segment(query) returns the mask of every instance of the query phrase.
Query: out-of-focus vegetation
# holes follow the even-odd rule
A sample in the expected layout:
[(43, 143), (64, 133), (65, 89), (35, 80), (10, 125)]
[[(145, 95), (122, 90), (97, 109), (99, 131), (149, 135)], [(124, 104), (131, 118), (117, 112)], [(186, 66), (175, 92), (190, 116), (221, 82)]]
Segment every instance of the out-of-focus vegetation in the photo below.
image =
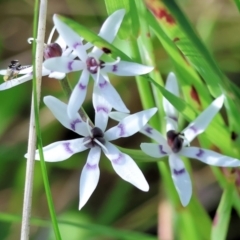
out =
[[(81, 211), (78, 211), (79, 180), (81, 171), (87, 156), (85, 152), (81, 154), (76, 154), (67, 161), (56, 163), (47, 163), (49, 179), (58, 219), (62, 221), (59, 226), (63, 239), (77, 240), (82, 239), (126, 239), (122, 237), (111, 237), (114, 235), (108, 235), (112, 228), (137, 231), (156, 236), (159, 231), (162, 240), (174, 239), (174, 234), (171, 230), (171, 224), (178, 219), (171, 219), (172, 213), (171, 206), (165, 196), (165, 192), (161, 182), (161, 177), (155, 163), (138, 163), (150, 185), (150, 191), (146, 193), (140, 191), (118, 177), (113, 170), (109, 161), (102, 156), (100, 163), (101, 174), (99, 183), (91, 198)], [(21, 223), (19, 217), (21, 217), (22, 211), (26, 161), (23, 156), (26, 152), (27, 145), (32, 83), (30, 81), (0, 93), (0, 239), (14, 240), (19, 239)], [(240, 15), (233, 1), (219, 0), (186, 0), (177, 2), (190, 21), (224, 73), (237, 85), (240, 77)], [(24, 1), (10, 0), (0, 1), (0, 69), (5, 69), (13, 59), (17, 59), (24, 65), (31, 64), (31, 46), (26, 39), (32, 36), (33, 2), (29, 0)], [(57, 13), (70, 17), (91, 29), (96, 33), (107, 16), (104, 1), (83, 0), (79, 1), (73, 0), (57, 1), (59, 0), (49, 1), (46, 42), (53, 25), (52, 20), (53, 13)], [(209, 166), (192, 160), (193, 172), (192, 171), (194, 191), (212, 219), (221, 198), (222, 191)], [(54, 239), (49, 221), (49, 214), (42, 179), (40, 164), (36, 161), (35, 170), (32, 209), (33, 224), (31, 228), (31, 239)], [(62, 140), (75, 138), (78, 136), (61, 126), (41, 101), (41, 108), (40, 113), (43, 141), (43, 145)], [(111, 76), (112, 82), (117, 88), (129, 109), (134, 112), (142, 109), (134, 79)], [(153, 38), (155, 55), (160, 72), (164, 79), (172, 69), (171, 61), (163, 48), (157, 39)], [(42, 96), (53, 95), (67, 102), (65, 97), (57, 80), (44, 77), (42, 87)], [(227, 239), (232, 240), (240, 238), (238, 227), (240, 223), (238, 214), (233, 209)], [(140, 142), (149, 141), (139, 134), (129, 138), (118, 141), (119, 146), (139, 149)], [(94, 117), (90, 90), (86, 100), (85, 109), (93, 120)], [(78, 79), (79, 73), (71, 73), (70, 79), (72, 86)], [(66, 222), (76, 223), (80, 226), (66, 224)], [(39, 222), (35, 219), (43, 219), (47, 222)], [(109, 126), (116, 124), (110, 121)]]

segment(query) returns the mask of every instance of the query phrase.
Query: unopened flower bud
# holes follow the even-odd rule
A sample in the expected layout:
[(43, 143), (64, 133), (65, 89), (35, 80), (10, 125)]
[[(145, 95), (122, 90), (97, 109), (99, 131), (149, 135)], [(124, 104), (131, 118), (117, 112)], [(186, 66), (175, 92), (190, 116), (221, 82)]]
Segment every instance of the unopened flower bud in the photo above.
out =
[(44, 59), (48, 59), (54, 57), (58, 57), (62, 55), (62, 49), (58, 43), (52, 43), (47, 45), (45, 46), (47, 47), (45, 47), (43, 55), (44, 55)]

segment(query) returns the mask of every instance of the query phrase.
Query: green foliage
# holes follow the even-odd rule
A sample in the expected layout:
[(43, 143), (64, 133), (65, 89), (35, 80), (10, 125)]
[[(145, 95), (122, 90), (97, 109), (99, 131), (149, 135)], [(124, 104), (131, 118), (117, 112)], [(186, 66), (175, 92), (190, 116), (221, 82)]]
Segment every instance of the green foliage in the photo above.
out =
[[(104, 54), (103, 59), (115, 59), (119, 57), (123, 60), (142, 63), (154, 67), (154, 71), (147, 75), (136, 77), (136, 83), (130, 80), (110, 75), (113, 84), (124, 98), (132, 112), (156, 106), (160, 109), (150, 124), (160, 132), (165, 133), (165, 120), (162, 105), (163, 96), (179, 111), (181, 129), (196, 118), (220, 93), (226, 96), (223, 110), (215, 117), (207, 129), (193, 144), (219, 152), (240, 159), (239, 142), (240, 126), (239, 122), (240, 102), (240, 91), (238, 81), (240, 74), (238, 65), (223, 68), (222, 59), (230, 60), (239, 62), (240, 39), (235, 30), (233, 35), (222, 34), (223, 22), (230, 29), (236, 18), (224, 20), (224, 14), (216, 9), (215, 18), (211, 18), (211, 30), (203, 41), (199, 36), (199, 27), (203, 18), (206, 22), (205, 15), (193, 16), (197, 11), (196, 7), (191, 8), (190, 1), (156, 0), (139, 1), (135, 0), (105, 0), (105, 7), (102, 0), (90, 3), (86, 1), (79, 2), (68, 0), (69, 12), (59, 3), (61, 19), (88, 42), (99, 48), (111, 49), (111, 54)], [(96, 190), (85, 207), (78, 213), (79, 178), (87, 157), (87, 152), (74, 155), (70, 160), (59, 163), (36, 163), (34, 180), (33, 207), (31, 225), (34, 229), (31, 234), (31, 239), (38, 239), (42, 236), (50, 240), (60, 237), (59, 231), (63, 239), (143, 239), (176, 239), (209, 240), (234, 239), (234, 232), (229, 224), (231, 220), (239, 224), (240, 209), (239, 186), (239, 169), (234, 171), (215, 167), (210, 168), (189, 159), (184, 160), (193, 182), (193, 195), (188, 207), (182, 207), (172, 181), (166, 157), (161, 159), (149, 157), (139, 149), (140, 142), (151, 141), (140, 134), (133, 138), (119, 141), (120, 151), (130, 155), (138, 164), (149, 182), (150, 189), (148, 193), (140, 192), (117, 176), (106, 158), (102, 156), (100, 164), (101, 178)], [(22, 159), (26, 151), (28, 122), (31, 96), (30, 83), (27, 83), (0, 93), (0, 175), (2, 176), (0, 184), (0, 197), (3, 207), (0, 214), (1, 228), (0, 239), (14, 240), (19, 238), (26, 161)], [(45, 146), (52, 142), (76, 137), (56, 122), (47, 108), (41, 102), (39, 116), (36, 111), (39, 146), (41, 149), (41, 135)], [(105, 11), (109, 15), (115, 11), (123, 8), (127, 11), (115, 42), (109, 43), (97, 35)], [(170, 70), (176, 74), (180, 86), (181, 96), (177, 97), (164, 88), (164, 80)], [(42, 96), (50, 94), (67, 100), (55, 80), (45, 79), (43, 83)], [(4, 33), (0, 29), (0, 41), (1, 58), (18, 58), (21, 51), (4, 53)], [(222, 46), (220, 51), (213, 44), (221, 38), (237, 39), (236, 46)], [(92, 94), (89, 93), (83, 107), (93, 121), (94, 118), (91, 100)], [(68, 76), (73, 86), (78, 80), (79, 74), (70, 73)], [(0, 6), (13, 10), (11, 1)], [(163, 235), (162, 229), (171, 229), (168, 238)], [(234, 0), (233, 7), (240, 9), (240, 1)], [(48, 220), (50, 216), (47, 204), (49, 204), (54, 225)], [(231, 215), (232, 207), (236, 211), (237, 219)], [(45, 181), (45, 191), (42, 179), (42, 168)], [(6, 29), (6, 36), (13, 34)], [(237, 84), (233, 83), (232, 79), (237, 79)], [(209, 211), (215, 218), (211, 219)], [(223, 192), (221, 196), (219, 186)], [(20, 41), (21, 35), (16, 38)], [(202, 1), (195, 0), (198, 4)], [(76, 21), (77, 17), (81, 22)]]

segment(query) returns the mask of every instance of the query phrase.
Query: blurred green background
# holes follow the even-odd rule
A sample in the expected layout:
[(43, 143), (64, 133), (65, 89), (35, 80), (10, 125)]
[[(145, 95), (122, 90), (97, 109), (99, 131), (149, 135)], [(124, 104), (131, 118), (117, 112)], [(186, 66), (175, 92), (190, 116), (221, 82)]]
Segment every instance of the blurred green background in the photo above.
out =
[[(77, 240), (82, 239), (125, 239), (120, 237), (109, 236), (108, 231), (91, 224), (95, 224), (122, 229), (139, 231), (155, 236), (159, 236), (164, 240), (174, 239), (174, 232), (172, 232), (172, 223), (177, 219), (173, 219), (171, 206), (166, 198), (157, 167), (155, 163), (138, 163), (150, 185), (150, 191), (146, 193), (142, 192), (118, 177), (113, 170), (109, 161), (103, 155), (100, 162), (100, 180), (96, 189), (88, 202), (81, 211), (78, 211), (79, 180), (82, 167), (85, 163), (87, 152), (75, 155), (66, 161), (58, 163), (47, 163), (49, 179), (57, 215), (60, 220), (83, 224), (83, 227), (60, 223), (60, 229), (63, 239)], [(31, 81), (0, 93), (0, 239), (14, 240), (19, 239), (21, 224), (17, 217), (21, 217), (22, 211), (26, 161), (23, 156), (26, 152), (27, 144), (32, 82)], [(179, 0), (178, 3), (216, 60), (220, 67), (232, 81), (238, 84), (240, 73), (240, 18), (239, 13), (233, 1), (221, 0)], [(31, 46), (27, 42), (27, 38), (32, 37), (33, 7), (33, 1), (1, 0), (0, 5), (1, 12), (0, 19), (0, 69), (5, 69), (13, 59), (18, 59), (22, 65), (31, 64)], [(46, 40), (53, 26), (52, 17), (54, 13), (62, 14), (75, 20), (97, 32), (107, 15), (103, 0), (61, 0), (53, 0), (48, 3), (47, 29)], [(193, 161), (193, 181), (194, 191), (212, 219), (221, 197), (222, 192), (209, 166)], [(61, 126), (41, 101), (41, 108), (40, 112), (43, 142), (44, 146), (55, 141), (77, 138), (78, 136)], [(50, 220), (42, 179), (40, 164), (36, 161), (35, 168), (32, 213), (33, 218)], [(112, 76), (111, 81), (117, 88), (129, 109), (134, 112), (142, 109), (134, 79), (128, 78), (120, 78)], [(171, 62), (161, 45), (153, 39), (156, 60), (163, 78), (172, 70)], [(44, 77), (42, 85), (42, 96), (53, 95), (67, 101), (57, 80)], [(31, 239), (55, 239), (51, 228), (36, 221), (31, 227)], [(139, 149), (140, 143), (150, 141), (140, 134), (136, 134), (131, 138), (122, 139), (116, 143), (120, 146)], [(237, 215), (233, 210), (227, 239), (231, 240), (240, 239), (239, 227), (240, 221)], [(91, 101), (91, 93), (92, 85), (90, 84), (86, 101), (84, 107), (93, 120), (94, 114)], [(80, 73), (71, 73), (70, 79), (72, 86), (77, 81)], [(113, 126), (114, 122), (110, 122), (108, 126)], [(4, 81), (0, 77), (0, 82)], [(89, 229), (84, 228), (89, 225)]]

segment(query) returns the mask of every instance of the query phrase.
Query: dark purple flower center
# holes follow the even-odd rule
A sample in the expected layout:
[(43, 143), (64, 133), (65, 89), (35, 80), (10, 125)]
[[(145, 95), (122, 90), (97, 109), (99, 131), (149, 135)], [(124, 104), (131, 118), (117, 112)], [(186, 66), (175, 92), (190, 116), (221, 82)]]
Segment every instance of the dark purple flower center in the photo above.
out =
[(104, 62), (100, 60), (100, 61), (97, 60), (93, 57), (89, 57), (86, 61), (88, 71), (93, 74), (96, 74), (98, 70), (98, 68), (103, 68), (104, 64)]
[(92, 136), (89, 136), (84, 138), (84, 142), (89, 141), (89, 140), (91, 141), (84, 145), (88, 148), (92, 148), (96, 146), (97, 145), (99, 144), (94, 140), (100, 141), (99, 142), (104, 145), (105, 143), (104, 135), (103, 131), (99, 128), (97, 127), (93, 127), (95, 128), (91, 129)]
[(44, 59), (50, 59), (48, 58), (58, 57), (62, 55), (62, 49), (58, 43), (53, 43), (46, 45), (46, 46), (43, 53), (44, 57)]
[(175, 153), (179, 152), (182, 148), (183, 144), (183, 138), (184, 134), (182, 133), (177, 133), (176, 131), (172, 130), (171, 130), (167, 132), (167, 140), (168, 144), (174, 153)]

